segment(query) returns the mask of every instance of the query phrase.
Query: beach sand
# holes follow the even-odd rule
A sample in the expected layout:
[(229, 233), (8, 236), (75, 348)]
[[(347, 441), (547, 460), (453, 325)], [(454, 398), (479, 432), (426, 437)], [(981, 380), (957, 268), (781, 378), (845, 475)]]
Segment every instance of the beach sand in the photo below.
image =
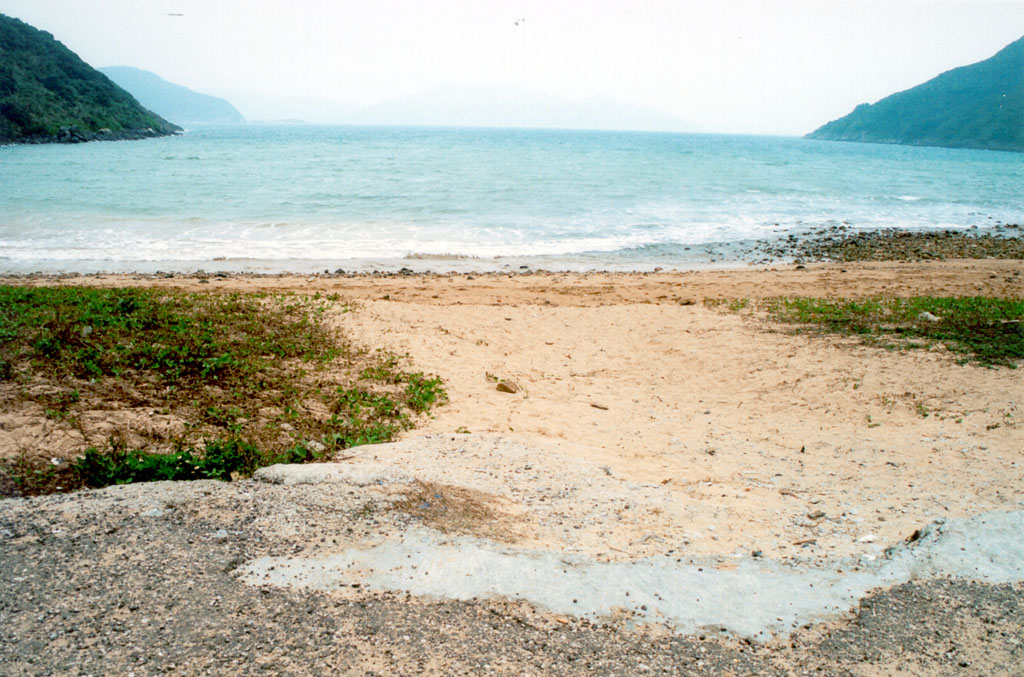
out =
[[(789, 565), (785, 571), (814, 571), (831, 585), (887, 559), (884, 551), (936, 520), (1021, 510), (1024, 493), (1023, 381), (1018, 370), (963, 364), (944, 350), (887, 351), (846, 338), (794, 333), (753, 311), (734, 312), (705, 300), (795, 295), (858, 298), (879, 294), (1024, 296), (1024, 263), (1017, 261), (945, 261), (922, 263), (810, 264), (806, 267), (645, 274), (553, 273), (331, 276), (29, 276), (5, 282), (338, 294), (345, 302), (327, 320), (358, 345), (405, 355), (408, 367), (443, 377), (450, 399), (395, 443), (345, 451), (338, 481), (276, 485), (265, 477), (235, 482), (156, 483), (0, 502), (0, 618), (5, 620), (0, 652), (14, 674), (141, 669), (189, 673), (246, 674), (258, 669), (299, 674), (479, 674), (620, 674), (647, 671), (695, 674), (1020, 674), (1022, 583), (933, 578), (884, 585), (821, 616), (767, 619), (767, 643), (736, 637), (722, 619), (683, 633), (639, 600), (600, 617), (546, 609), (543, 599), (411, 595), (332, 561), (419, 540), (428, 526), (446, 532), (416, 555), (385, 563), (384, 572), (412, 567), (435, 545), (444, 563), (460, 565), (452, 546), (551, 557), (576, 571), (652, 562), (724, 574)], [(83, 441), (65, 423), (22, 408), (0, 411), (0, 455), (72, 456)], [(100, 440), (115, 430), (170, 424), (127, 402), (110, 402), (108, 408), (81, 413), (82, 430)], [(300, 584), (265, 587), (258, 563), (302, 569)], [(737, 594), (700, 586), (664, 591), (666, 599)], [(316, 576), (334, 576), (345, 583), (326, 592), (308, 589)], [(795, 599), (809, 594), (780, 588), (774, 595)], [(445, 512), (429, 510), (443, 493)]]
[[(433, 435), (430, 451), (407, 447), (372, 449), (373, 459), (409, 469), (418, 477), (486, 492), (516, 516), (519, 543), (617, 560), (678, 550), (694, 556), (758, 552), (776, 559), (807, 559), (875, 553), (933, 519), (1020, 508), (1024, 487), (1024, 384), (1016, 370), (957, 364), (956, 356), (942, 350), (889, 351), (845, 338), (794, 334), (755, 313), (737, 313), (703, 304), (706, 299), (759, 298), (786, 295), (864, 297), (877, 294), (1024, 296), (1021, 261), (971, 261), (916, 263), (813, 264), (804, 269), (747, 269), (655, 274), (555, 273), (446, 275), (279, 276), (261, 277), (204, 275), (200, 277), (102, 276), (20, 279), (21, 283), (156, 285), (199, 290), (268, 290), (337, 293), (354, 307), (330, 319), (358, 345), (407, 355), (410, 366), (443, 377), (451, 400), (402, 439)], [(32, 448), (55, 454), (74, 445), (59, 423), (3, 414), (0, 454)], [(528, 445), (530, 458), (459, 454), (459, 442), (497, 435)], [(152, 425), (146, 412), (84, 415), (108, 435), (111, 426)], [(530, 477), (558, 477), (562, 497), (530, 492)], [(498, 381), (515, 383), (515, 394), (497, 390)]]

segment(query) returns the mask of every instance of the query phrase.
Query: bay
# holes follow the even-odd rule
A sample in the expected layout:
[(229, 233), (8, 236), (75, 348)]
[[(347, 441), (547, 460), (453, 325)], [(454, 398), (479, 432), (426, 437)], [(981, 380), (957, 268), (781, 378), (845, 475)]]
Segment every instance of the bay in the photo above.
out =
[(511, 267), (645, 270), (656, 266), (682, 268), (730, 264), (742, 260), (741, 244), (841, 225), (853, 228), (963, 229), (1024, 221), (1024, 154), (815, 141), (800, 138), (550, 130), (358, 127), (252, 124), (201, 128), (179, 136), (148, 141), (0, 147), (0, 272), (230, 270), (255, 272), (392, 269), (475, 270)]

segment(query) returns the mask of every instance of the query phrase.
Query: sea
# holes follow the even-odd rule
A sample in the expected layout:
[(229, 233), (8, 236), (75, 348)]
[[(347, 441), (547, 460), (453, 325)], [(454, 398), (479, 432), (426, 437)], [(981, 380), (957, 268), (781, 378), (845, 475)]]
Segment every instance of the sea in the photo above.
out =
[(689, 269), (750, 264), (749, 245), (841, 226), (851, 231), (896, 227), (916, 230), (959, 229), (983, 232), (1001, 224), (1024, 224), (1024, 153), (817, 141), (793, 137), (483, 128), (406, 128), (247, 124), (196, 128), (178, 136), (142, 141), (0, 147), (0, 273), (233, 271), (254, 273), (395, 270), (434, 271)]

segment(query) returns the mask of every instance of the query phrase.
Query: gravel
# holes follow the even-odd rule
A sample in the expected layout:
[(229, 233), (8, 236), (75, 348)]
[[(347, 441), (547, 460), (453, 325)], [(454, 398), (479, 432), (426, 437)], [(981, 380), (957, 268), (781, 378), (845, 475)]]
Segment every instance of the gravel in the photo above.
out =
[(330, 592), (249, 586), (239, 580), (239, 568), (259, 556), (317, 556), (344, 548), (380, 544), (409, 526), (402, 515), (388, 511), (388, 487), (364, 488), (339, 484), (286, 486), (245, 481), (131, 485), (75, 494), (0, 501), (0, 663), (3, 674), (325, 674), (625, 674), (850, 674), (867, 670), (975, 674), (1019, 674), (1024, 670), (1023, 585), (932, 579), (914, 581), (872, 593), (850, 614), (825, 624), (807, 625), (763, 645), (736, 640), (713, 626), (683, 637), (656, 623), (635, 628), (626, 617), (596, 621), (548, 613), (522, 600), (440, 600), (359, 588)]

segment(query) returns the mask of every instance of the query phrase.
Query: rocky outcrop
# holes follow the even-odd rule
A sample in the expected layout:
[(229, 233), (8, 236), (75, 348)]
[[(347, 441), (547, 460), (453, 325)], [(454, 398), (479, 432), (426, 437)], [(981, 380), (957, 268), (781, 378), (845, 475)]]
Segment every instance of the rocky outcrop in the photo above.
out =
[(111, 141), (138, 140), (161, 137), (168, 135), (152, 128), (136, 129), (123, 129), (116, 132), (108, 128), (102, 128), (94, 132), (82, 129), (75, 125), (60, 127), (55, 135), (37, 135), (27, 136), (16, 140), (17, 143), (32, 144), (52, 143), (73, 144), (94, 141)]

